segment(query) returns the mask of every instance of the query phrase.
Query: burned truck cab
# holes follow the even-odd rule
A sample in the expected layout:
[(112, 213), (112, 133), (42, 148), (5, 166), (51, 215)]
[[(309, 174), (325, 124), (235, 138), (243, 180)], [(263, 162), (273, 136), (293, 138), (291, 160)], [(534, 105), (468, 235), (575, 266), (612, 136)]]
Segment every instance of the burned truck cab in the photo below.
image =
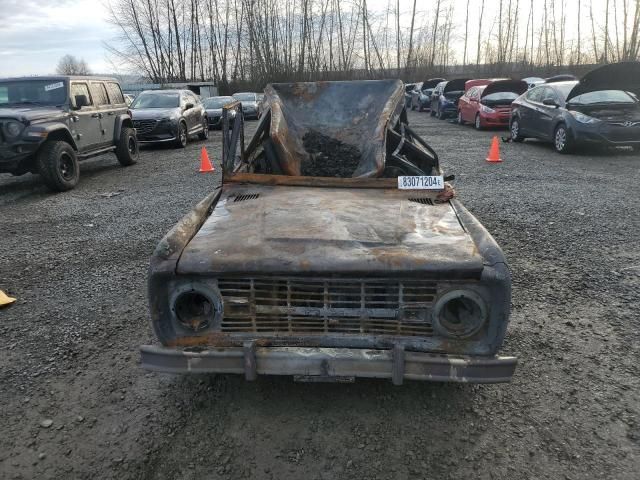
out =
[(267, 109), (245, 152), (242, 137), (242, 115), (235, 116), (233, 129), (223, 129), (223, 182), (163, 238), (151, 259), (149, 294), (152, 325), (161, 345), (142, 345), (142, 367), (159, 372), (243, 374), (248, 381), (260, 375), (290, 375), (299, 380), (349, 381), (358, 377), (389, 378), (396, 384), (413, 380), (496, 383), (511, 380), (517, 359), (498, 355), (509, 321), (511, 282), (507, 264), (497, 243), (455, 197), (433, 149), (409, 127), (404, 106), (404, 89), (401, 81), (368, 81), (273, 84), (265, 88)]

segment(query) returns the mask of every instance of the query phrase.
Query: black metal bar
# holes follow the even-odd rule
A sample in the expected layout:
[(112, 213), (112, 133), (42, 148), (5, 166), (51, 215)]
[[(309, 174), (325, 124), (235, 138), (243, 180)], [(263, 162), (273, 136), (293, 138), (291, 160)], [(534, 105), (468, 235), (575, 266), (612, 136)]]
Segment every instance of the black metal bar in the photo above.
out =
[[(223, 175), (226, 173), (232, 173), (234, 169), (245, 157), (244, 132), (244, 121), (242, 113), (241, 102), (234, 102), (223, 107), (222, 112), (222, 155)], [(235, 115), (232, 126), (230, 124), (230, 112), (235, 110)], [(240, 143), (240, 152), (239, 161), (236, 161), (237, 155), (238, 143)]]
[(256, 380), (257, 376), (257, 370), (255, 348), (255, 342), (251, 341), (252, 342), (245, 342), (243, 345), (244, 362), (244, 367), (245, 379), (248, 381), (252, 381)]
[(396, 343), (393, 347), (392, 356), (392, 383), (395, 385), (402, 385), (404, 377), (405, 369), (405, 353), (404, 346), (400, 344)]

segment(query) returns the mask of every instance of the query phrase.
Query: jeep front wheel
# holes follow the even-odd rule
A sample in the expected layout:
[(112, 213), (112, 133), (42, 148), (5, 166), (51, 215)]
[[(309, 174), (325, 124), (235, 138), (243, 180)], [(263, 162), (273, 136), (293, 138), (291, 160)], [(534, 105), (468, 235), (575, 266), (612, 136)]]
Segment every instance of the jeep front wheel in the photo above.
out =
[(135, 130), (127, 127), (123, 127), (117, 144), (115, 153), (119, 163), (123, 166), (128, 166), (133, 165), (137, 162), (138, 152), (138, 143)]
[(38, 172), (39, 172), (45, 185), (53, 191), (66, 191), (75, 187), (79, 180), (79, 168), (76, 153), (72, 146), (66, 142), (62, 141), (47, 141), (41, 148), (38, 154), (37, 159)]

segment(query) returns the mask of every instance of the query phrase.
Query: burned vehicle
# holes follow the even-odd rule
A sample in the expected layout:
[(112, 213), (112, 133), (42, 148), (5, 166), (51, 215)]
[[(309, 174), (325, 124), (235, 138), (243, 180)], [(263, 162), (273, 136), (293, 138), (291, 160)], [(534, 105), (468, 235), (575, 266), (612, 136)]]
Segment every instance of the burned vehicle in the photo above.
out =
[[(175, 373), (208, 372), (242, 374), (250, 381), (261, 375), (290, 375), (302, 381), (352, 381), (355, 377), (390, 378), (394, 384), (415, 380), (493, 383), (510, 381), (516, 366), (516, 358), (497, 355), (505, 337), (510, 311), (511, 282), (509, 270), (501, 249), (478, 221), (458, 201), (433, 149), (408, 126), (403, 86), (399, 80), (273, 84), (266, 87), (266, 111), (245, 151), (240, 129), (223, 130), (223, 182), (178, 223), (159, 244), (151, 260), (148, 288), (152, 326), (161, 344), (141, 346), (142, 367), (155, 371)], [(242, 126), (241, 115), (235, 116), (235, 127)]]

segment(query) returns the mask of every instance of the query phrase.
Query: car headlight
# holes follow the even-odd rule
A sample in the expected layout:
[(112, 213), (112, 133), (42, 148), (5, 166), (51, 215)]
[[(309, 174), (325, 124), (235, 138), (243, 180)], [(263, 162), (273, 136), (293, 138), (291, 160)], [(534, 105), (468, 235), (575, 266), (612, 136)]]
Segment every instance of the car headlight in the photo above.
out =
[(471, 336), (478, 332), (486, 322), (487, 318), (487, 310), (486, 303), (480, 295), (471, 290), (452, 290), (439, 297), (434, 306), (432, 313), (432, 321), (434, 329), (441, 335), (454, 338), (463, 338)]
[(569, 111), (569, 112), (578, 122), (587, 124), (591, 124), (595, 123), (600, 122), (600, 120), (596, 118), (589, 116), (577, 111)]
[(487, 114), (491, 114), (495, 113), (495, 110), (485, 105), (481, 105), (480, 107), (480, 111)]
[(15, 138), (19, 136), (22, 132), (25, 126), (20, 122), (14, 121), (10, 121), (4, 124), (4, 129), (7, 136), (11, 138)]

